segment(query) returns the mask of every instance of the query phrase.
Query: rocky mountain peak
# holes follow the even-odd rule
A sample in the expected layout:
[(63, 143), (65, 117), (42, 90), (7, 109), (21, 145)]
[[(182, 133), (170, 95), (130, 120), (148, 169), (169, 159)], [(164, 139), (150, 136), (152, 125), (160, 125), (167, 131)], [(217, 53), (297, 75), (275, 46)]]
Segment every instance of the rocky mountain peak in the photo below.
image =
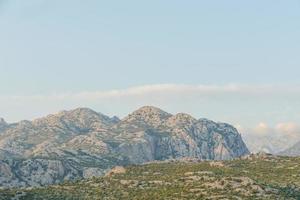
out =
[(172, 115), (164, 111), (159, 108), (152, 106), (144, 106), (140, 108), (132, 113), (132, 114), (141, 115), (155, 115), (166, 116), (170, 116)]
[(97, 113), (95, 111), (89, 108), (85, 107), (79, 107), (72, 110), (66, 112), (73, 113)]
[(75, 118), (73, 119), (77, 118), (78, 120), (78, 118), (82, 119), (92, 116), (100, 116), (103, 114), (98, 113), (95, 111), (91, 109), (87, 108), (76, 108), (76, 109), (68, 111), (63, 111), (58, 113), (58, 114), (54, 115), (54, 116), (58, 117), (71, 118)]
[(155, 127), (160, 125), (166, 120), (172, 116), (172, 115), (158, 108), (151, 106), (144, 106), (130, 114), (122, 121), (124, 122), (143, 123), (145, 123), (151, 126), (153, 126)]
[(114, 123), (112, 119), (107, 116), (100, 113), (96, 112), (91, 109), (87, 108), (78, 108), (73, 110), (67, 111), (62, 111), (56, 114), (49, 115), (46, 117), (35, 120), (32, 122), (36, 125), (42, 126), (45, 125), (50, 126), (48, 125), (61, 126), (66, 126), (70, 127), (74, 126), (80, 128), (85, 128), (90, 129), (88, 128), (96, 127), (100, 128), (102, 127), (106, 127)]
[(114, 116), (110, 119), (115, 123), (117, 123), (121, 121), (119, 117), (115, 116)]

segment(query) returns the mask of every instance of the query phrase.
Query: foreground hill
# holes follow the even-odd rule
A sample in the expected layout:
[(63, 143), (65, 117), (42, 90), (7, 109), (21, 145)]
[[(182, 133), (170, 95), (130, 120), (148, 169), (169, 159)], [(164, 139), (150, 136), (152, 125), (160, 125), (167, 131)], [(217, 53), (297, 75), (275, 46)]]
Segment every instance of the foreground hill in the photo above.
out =
[(74, 182), (68, 182), (57, 185), (41, 188), (6, 190), (0, 190), (0, 200), (4, 199), (17, 198), (26, 200), (41, 199), (72, 199), (76, 200), (85, 199), (214, 199), (296, 199), (300, 199), (300, 158), (281, 157), (277, 157), (261, 154), (259, 155), (253, 155), (242, 158), (229, 161), (181, 161), (155, 162), (137, 166), (117, 167), (112, 170), (104, 177), (85, 180)]
[(248, 150), (237, 130), (229, 124), (219, 123), (204, 119), (196, 119), (189, 115), (183, 113), (172, 115), (156, 107), (145, 106), (130, 114), (122, 120), (115, 117), (111, 118), (87, 108), (81, 108), (69, 111), (65, 111), (32, 121), (23, 121), (13, 124), (8, 124), (1, 119), (0, 134), (0, 187), (13, 187), (40, 186), (58, 183), (67, 180), (74, 180), (80, 178), (86, 178), (103, 175), (108, 170), (114, 166), (119, 165), (139, 164), (150, 161), (182, 158), (189, 157), (200, 159), (217, 160), (231, 159), (248, 154)]

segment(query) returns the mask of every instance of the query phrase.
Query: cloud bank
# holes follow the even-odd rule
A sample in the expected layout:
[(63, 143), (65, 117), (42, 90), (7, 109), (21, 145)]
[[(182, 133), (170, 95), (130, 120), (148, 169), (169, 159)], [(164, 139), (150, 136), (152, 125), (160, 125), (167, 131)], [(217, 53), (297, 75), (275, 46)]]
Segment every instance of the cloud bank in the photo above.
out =
[(16, 95), (12, 96), (0, 96), (1, 98), (6, 97), (17, 99), (37, 99), (48, 98), (60, 100), (63, 99), (83, 99), (92, 100), (108, 98), (116, 98), (132, 96), (137, 97), (156, 93), (160, 94), (164, 93), (165, 95), (174, 94), (218, 94), (223, 93), (255, 95), (278, 94), (284, 94), (300, 92), (300, 86), (282, 86), (266, 85), (260, 86), (242, 85), (230, 84), (221, 86), (219, 85), (191, 85), (169, 84), (156, 84), (152, 85), (146, 85), (133, 87), (125, 89), (112, 90), (104, 91), (91, 91), (72, 93), (55, 94), (45, 95), (38, 95), (20, 96)]
[(167, 111), (172, 113), (181, 112), (187, 112), (198, 118), (206, 117), (218, 121), (225, 121), (230, 123), (246, 125), (252, 126), (261, 121), (266, 121), (272, 124), (278, 123), (284, 121), (300, 121), (299, 112), (300, 114), (300, 86), (294, 86), (254, 85), (240, 85), (236, 84), (220, 85), (194, 85), (172, 84), (155, 84), (153, 85), (146, 85), (122, 89), (103, 91), (88, 91), (72, 93), (71, 92), (47, 94), (27, 95), (0, 95), (0, 117), (3, 117), (9, 121), (17, 121), (23, 119), (31, 119), (64, 110), (72, 109), (78, 107), (89, 107), (109, 115), (117, 115), (122, 117), (141, 106), (148, 105), (158, 106)]
[(293, 122), (281, 122), (275, 125), (276, 126), (271, 126), (263, 122), (260, 122), (255, 126), (251, 128), (244, 128), (244, 127), (240, 125), (236, 125), (236, 127), (241, 133), (245, 133), (249, 135), (252, 135), (258, 137), (269, 137), (267, 136), (274, 137), (281, 137), (279, 136), (286, 137), (300, 137), (300, 124)]

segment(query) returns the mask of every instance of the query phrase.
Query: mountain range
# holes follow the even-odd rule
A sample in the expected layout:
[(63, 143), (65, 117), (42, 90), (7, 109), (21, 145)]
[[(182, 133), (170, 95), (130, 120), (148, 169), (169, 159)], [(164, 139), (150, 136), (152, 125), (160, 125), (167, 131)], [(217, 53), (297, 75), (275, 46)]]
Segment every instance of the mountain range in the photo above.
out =
[(300, 141), (298, 142), (289, 148), (283, 151), (278, 153), (279, 155), (290, 156), (300, 156)]
[(181, 113), (173, 115), (155, 107), (145, 106), (135, 111), (120, 121), (116, 116), (112, 118), (87, 108), (80, 108), (69, 111), (64, 111), (31, 121), (21, 121), (17, 123), (9, 124), (2, 119), (0, 121), (0, 187), (9, 187), (40, 186), (59, 183), (68, 180), (101, 176), (114, 166), (137, 164), (158, 160), (192, 158), (202, 160), (226, 160), (250, 154), (239, 132), (232, 126), (225, 123), (218, 123), (205, 119), (196, 119), (187, 114)]
[[(278, 155), (282, 152), (290, 148), (297, 143), (300, 139), (298, 135), (292, 135), (294, 136), (286, 135), (274, 135), (276, 134), (270, 135), (248, 134), (248, 132), (241, 132), (243, 139), (249, 150), (253, 153), (257, 153), (262, 152), (269, 153), (274, 155)], [(300, 154), (300, 150), (298, 154), (299, 156)]]

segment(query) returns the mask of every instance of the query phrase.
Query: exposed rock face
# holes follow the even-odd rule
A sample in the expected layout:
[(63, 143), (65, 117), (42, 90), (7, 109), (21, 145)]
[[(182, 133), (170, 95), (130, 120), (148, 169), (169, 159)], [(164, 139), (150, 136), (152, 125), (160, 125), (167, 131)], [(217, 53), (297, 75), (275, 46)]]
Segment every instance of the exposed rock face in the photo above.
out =
[(15, 186), (37, 186), (58, 183), (64, 180), (73, 180), (79, 178), (85, 178), (102, 175), (111, 168), (118, 165), (137, 164), (157, 160), (189, 158), (216, 160), (230, 159), (248, 154), (249, 152), (237, 130), (229, 124), (217, 123), (204, 119), (198, 120), (189, 115), (183, 113), (172, 115), (157, 108), (146, 106), (132, 113), (122, 120), (115, 117), (111, 118), (86, 108), (81, 108), (70, 111), (65, 111), (32, 121), (24, 121), (14, 124), (6, 124), (0, 133), (0, 153), (0, 186), (8, 187)]

